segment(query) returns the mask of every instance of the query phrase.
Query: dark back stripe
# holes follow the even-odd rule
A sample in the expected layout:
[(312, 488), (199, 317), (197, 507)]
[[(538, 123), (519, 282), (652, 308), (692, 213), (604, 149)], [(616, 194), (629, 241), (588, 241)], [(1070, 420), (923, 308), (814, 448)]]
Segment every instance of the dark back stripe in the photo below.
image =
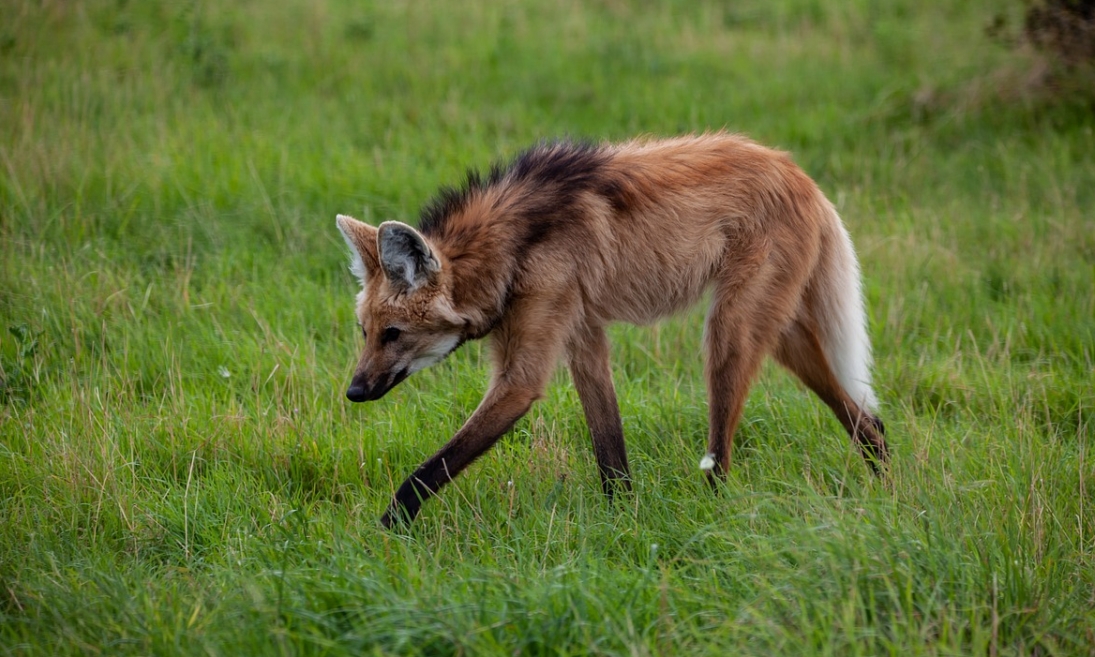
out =
[(512, 219), (526, 221), (528, 241), (536, 243), (545, 239), (573, 208), (582, 193), (604, 187), (604, 165), (609, 157), (603, 148), (589, 142), (564, 141), (542, 142), (518, 155), (507, 165), (494, 165), (485, 177), (475, 170), (469, 170), (461, 188), (445, 187), (425, 206), (420, 216), (419, 229), (426, 235), (439, 237), (444, 234), (450, 219), (465, 209), (471, 201), (488, 190), (505, 187), (522, 196), (514, 205), (517, 216)]

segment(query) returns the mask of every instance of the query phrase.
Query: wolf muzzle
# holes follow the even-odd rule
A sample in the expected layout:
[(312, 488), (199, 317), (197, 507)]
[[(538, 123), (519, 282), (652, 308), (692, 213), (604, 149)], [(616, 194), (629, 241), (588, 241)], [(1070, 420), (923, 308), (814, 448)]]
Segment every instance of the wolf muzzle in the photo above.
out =
[(355, 403), (379, 400), (393, 388), (407, 378), (409, 371), (405, 368), (397, 372), (392, 373), (374, 382), (368, 382), (364, 376), (355, 376), (346, 392), (346, 398)]

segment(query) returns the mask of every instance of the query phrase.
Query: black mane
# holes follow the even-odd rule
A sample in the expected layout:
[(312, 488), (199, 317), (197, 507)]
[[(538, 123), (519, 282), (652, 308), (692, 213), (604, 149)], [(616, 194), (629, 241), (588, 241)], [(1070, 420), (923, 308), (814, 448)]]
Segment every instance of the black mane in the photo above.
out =
[(531, 237), (541, 236), (553, 226), (552, 218), (559, 218), (574, 202), (580, 193), (601, 185), (601, 175), (607, 156), (603, 148), (591, 142), (564, 140), (542, 142), (522, 152), (506, 165), (494, 164), (484, 178), (476, 169), (469, 170), (461, 188), (443, 187), (423, 209), (419, 221), (419, 229), (426, 235), (440, 233), (450, 217), (464, 209), (471, 200), (484, 191), (500, 185), (504, 185), (527, 189), (531, 187), (546, 193), (537, 195), (536, 202), (525, 203), (521, 212), (530, 222)]

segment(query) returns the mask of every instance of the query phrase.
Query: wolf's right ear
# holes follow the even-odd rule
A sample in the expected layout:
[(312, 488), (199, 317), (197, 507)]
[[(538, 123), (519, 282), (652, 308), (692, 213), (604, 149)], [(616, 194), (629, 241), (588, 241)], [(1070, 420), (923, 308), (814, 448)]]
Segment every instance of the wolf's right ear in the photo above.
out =
[(378, 226), (378, 247), (381, 265), (388, 279), (393, 285), (406, 291), (412, 291), (420, 287), (433, 278), (440, 270), (440, 264), (432, 249), (422, 235), (412, 227), (397, 221), (387, 221)]
[(336, 223), (343, 237), (351, 249), (352, 258), (350, 269), (364, 286), (367, 279), (380, 271), (377, 242), (377, 228), (357, 220), (349, 216), (338, 214), (336, 218)]

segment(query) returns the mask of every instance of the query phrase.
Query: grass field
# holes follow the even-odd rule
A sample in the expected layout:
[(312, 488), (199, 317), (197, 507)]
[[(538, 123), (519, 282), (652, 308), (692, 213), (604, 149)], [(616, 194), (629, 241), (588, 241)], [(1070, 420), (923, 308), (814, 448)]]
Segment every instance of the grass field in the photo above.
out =
[[(1030, 82), (1035, 56), (994, 45), (982, 31), (1000, 4), (794, 0), (531, 2), (209, 2), (4, 0), (0, 19), (0, 654), (838, 655), (1095, 655), (1095, 374), (1095, 112), (1090, 100), (1069, 100)], [(860, 252), (893, 467), (889, 481), (874, 480), (830, 413), (782, 371), (768, 366), (750, 395), (726, 487), (712, 493), (697, 470), (707, 434), (701, 351), (702, 309), (653, 327), (614, 329), (614, 369), (637, 490), (617, 506), (604, 503), (577, 397), (564, 372), (512, 434), (426, 507), (410, 532), (385, 533), (376, 522), (396, 485), (458, 428), (485, 388), (487, 366), (477, 343), (403, 384), (381, 402), (353, 406), (342, 397), (361, 345), (352, 310), (355, 286), (334, 214), (411, 221), (436, 189), (546, 136), (611, 139), (724, 128), (790, 151), (838, 205)]]

